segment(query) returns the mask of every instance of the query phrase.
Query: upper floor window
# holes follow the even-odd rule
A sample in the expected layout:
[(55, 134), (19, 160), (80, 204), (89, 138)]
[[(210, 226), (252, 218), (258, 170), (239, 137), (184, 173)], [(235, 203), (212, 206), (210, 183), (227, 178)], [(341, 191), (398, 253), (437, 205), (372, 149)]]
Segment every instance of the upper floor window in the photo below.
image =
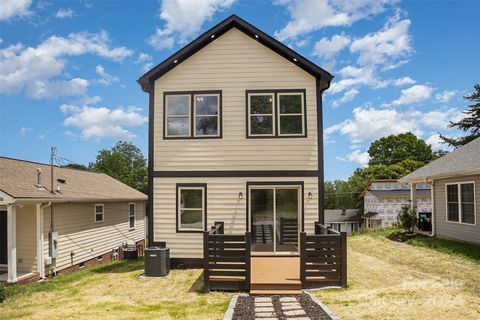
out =
[(164, 138), (217, 138), (221, 137), (221, 91), (200, 91), (196, 92), (165, 93), (165, 127)]
[(306, 119), (305, 90), (271, 90), (269, 91), (247, 91), (247, 137), (306, 137)]
[(472, 182), (468, 182), (466, 183), (455, 183), (446, 185), (446, 199), (447, 221), (452, 222), (457, 222), (467, 224), (475, 224), (475, 184)]
[(103, 222), (104, 220), (104, 205), (102, 204), (95, 204), (95, 223)]

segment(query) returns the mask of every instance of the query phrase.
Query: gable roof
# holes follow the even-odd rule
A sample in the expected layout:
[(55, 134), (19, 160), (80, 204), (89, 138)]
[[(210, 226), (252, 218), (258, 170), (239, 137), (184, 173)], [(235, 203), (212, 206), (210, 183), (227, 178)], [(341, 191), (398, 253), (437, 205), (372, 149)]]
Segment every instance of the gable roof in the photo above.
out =
[(480, 138), (476, 138), (476, 139), (459, 148), (424, 166), (400, 179), (401, 182), (422, 182), (431, 179), (472, 174), (480, 174)]
[(147, 72), (137, 80), (144, 91), (149, 92), (152, 83), (156, 80), (200, 50), (231, 29), (236, 28), (244, 33), (293, 63), (315, 77), (319, 78), (324, 83), (324, 87), (328, 88), (329, 84), (333, 77), (330, 73), (320, 67), (272, 37), (258, 29), (236, 15), (232, 15), (204, 33), (187, 45)]
[[(51, 180), (50, 177), (50, 165), (22, 160), (0, 157), (0, 190), (12, 197), (16, 199), (43, 199), (55, 201), (91, 201), (122, 200), (126, 201), (133, 200), (146, 200), (148, 196), (105, 174), (54, 166), (54, 190), (60, 185), (60, 192), (50, 193)], [(44, 190), (39, 189), (36, 185), (37, 181), (37, 168), (42, 169)], [(63, 179), (66, 183), (61, 183), (56, 179)]]

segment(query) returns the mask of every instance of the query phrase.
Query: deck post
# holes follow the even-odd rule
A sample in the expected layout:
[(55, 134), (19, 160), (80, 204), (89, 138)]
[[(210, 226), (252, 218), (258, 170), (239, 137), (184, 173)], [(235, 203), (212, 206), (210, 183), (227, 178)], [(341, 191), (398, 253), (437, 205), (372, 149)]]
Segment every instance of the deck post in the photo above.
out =
[(204, 257), (203, 261), (204, 265), (204, 290), (206, 293), (210, 292), (209, 268), (209, 232), (204, 230), (203, 235), (203, 241)]
[(306, 232), (300, 232), (300, 278), (302, 285), (303, 289), (306, 285), (306, 272), (305, 268), (306, 262), (306, 236), (307, 236)]
[(341, 275), (342, 287), (345, 288), (347, 287), (347, 234), (346, 232), (342, 232), (340, 233), (341, 237), (341, 258), (342, 262), (341, 269)]
[(250, 291), (251, 277), (251, 235), (249, 231), (245, 232), (245, 289), (246, 291)]

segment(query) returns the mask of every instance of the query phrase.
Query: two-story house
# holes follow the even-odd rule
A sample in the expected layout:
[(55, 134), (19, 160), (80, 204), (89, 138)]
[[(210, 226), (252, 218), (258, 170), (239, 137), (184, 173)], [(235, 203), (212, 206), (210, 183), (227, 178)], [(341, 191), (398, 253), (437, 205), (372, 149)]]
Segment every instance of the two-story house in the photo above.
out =
[(251, 231), (252, 255), (297, 255), (299, 250), (299, 231), (313, 232), (315, 221), (323, 222), (323, 152), (322, 93), (329, 87), (332, 75), (273, 38), (233, 14), (215, 26), (139, 78), (138, 82), (149, 95), (149, 233), (150, 242), (166, 242), (174, 264), (201, 265), (203, 254), (202, 233), (217, 221), (224, 221), (225, 235)]

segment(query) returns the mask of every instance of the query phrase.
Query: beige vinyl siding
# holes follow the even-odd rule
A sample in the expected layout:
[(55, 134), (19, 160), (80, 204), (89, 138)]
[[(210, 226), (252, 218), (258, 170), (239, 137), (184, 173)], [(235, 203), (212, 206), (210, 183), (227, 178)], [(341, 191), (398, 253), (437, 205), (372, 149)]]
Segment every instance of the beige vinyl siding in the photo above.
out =
[[(136, 224), (134, 230), (129, 231), (129, 201), (124, 202), (103, 202), (104, 206), (104, 222), (95, 223), (94, 206), (95, 203), (76, 203), (54, 204), (54, 229), (59, 233), (58, 246), (58, 256), (56, 260), (56, 267), (57, 271), (112, 251), (112, 249), (118, 249), (126, 240), (138, 241), (145, 238), (145, 203), (142, 201), (136, 201)], [(49, 248), (48, 237), (50, 226), (50, 209), (45, 209), (44, 218), (44, 252), (47, 257), (49, 254)], [(75, 253), (72, 260), (71, 252)]]
[[(166, 241), (172, 258), (201, 258), (203, 254), (203, 239), (202, 233), (176, 233), (176, 183), (207, 183), (207, 223), (208, 229), (216, 221), (224, 221), (225, 234), (243, 234), (246, 230), (246, 182), (267, 181), (275, 185), (275, 181), (304, 181), (305, 231), (309, 233), (314, 233), (314, 222), (318, 220), (318, 200), (317, 177), (279, 178), (253, 178), (246, 177), (242, 178), (154, 178), (154, 197), (153, 201), (154, 223), (154, 241)], [(244, 193), (243, 200), (238, 197), (239, 191)], [(308, 199), (308, 192), (312, 192), (312, 199)]]
[[(434, 205), (436, 236), (454, 239), (462, 241), (476, 243), (480, 244), (480, 175), (476, 175), (474, 176), (466, 176), (455, 178), (443, 179), (434, 181), (435, 194), (434, 195), (435, 201)], [(471, 181), (475, 182), (476, 225), (456, 223), (454, 222), (448, 222), (446, 216), (446, 183), (467, 182), (471, 182)]]
[[(294, 64), (234, 28), (223, 35), (160, 78), (155, 81), (154, 120), (154, 171), (185, 170), (317, 170), (316, 98), (315, 78)], [(307, 125), (307, 138), (276, 138), (246, 139), (246, 91), (260, 89), (306, 89)], [(222, 90), (222, 125), (223, 137), (219, 139), (187, 139), (163, 140), (163, 93), (171, 91), (197, 91), (199, 90)]]
[(22, 206), (17, 206), (16, 211), (16, 234), (17, 256), (17, 272), (36, 272), (36, 205), (24, 205)]

